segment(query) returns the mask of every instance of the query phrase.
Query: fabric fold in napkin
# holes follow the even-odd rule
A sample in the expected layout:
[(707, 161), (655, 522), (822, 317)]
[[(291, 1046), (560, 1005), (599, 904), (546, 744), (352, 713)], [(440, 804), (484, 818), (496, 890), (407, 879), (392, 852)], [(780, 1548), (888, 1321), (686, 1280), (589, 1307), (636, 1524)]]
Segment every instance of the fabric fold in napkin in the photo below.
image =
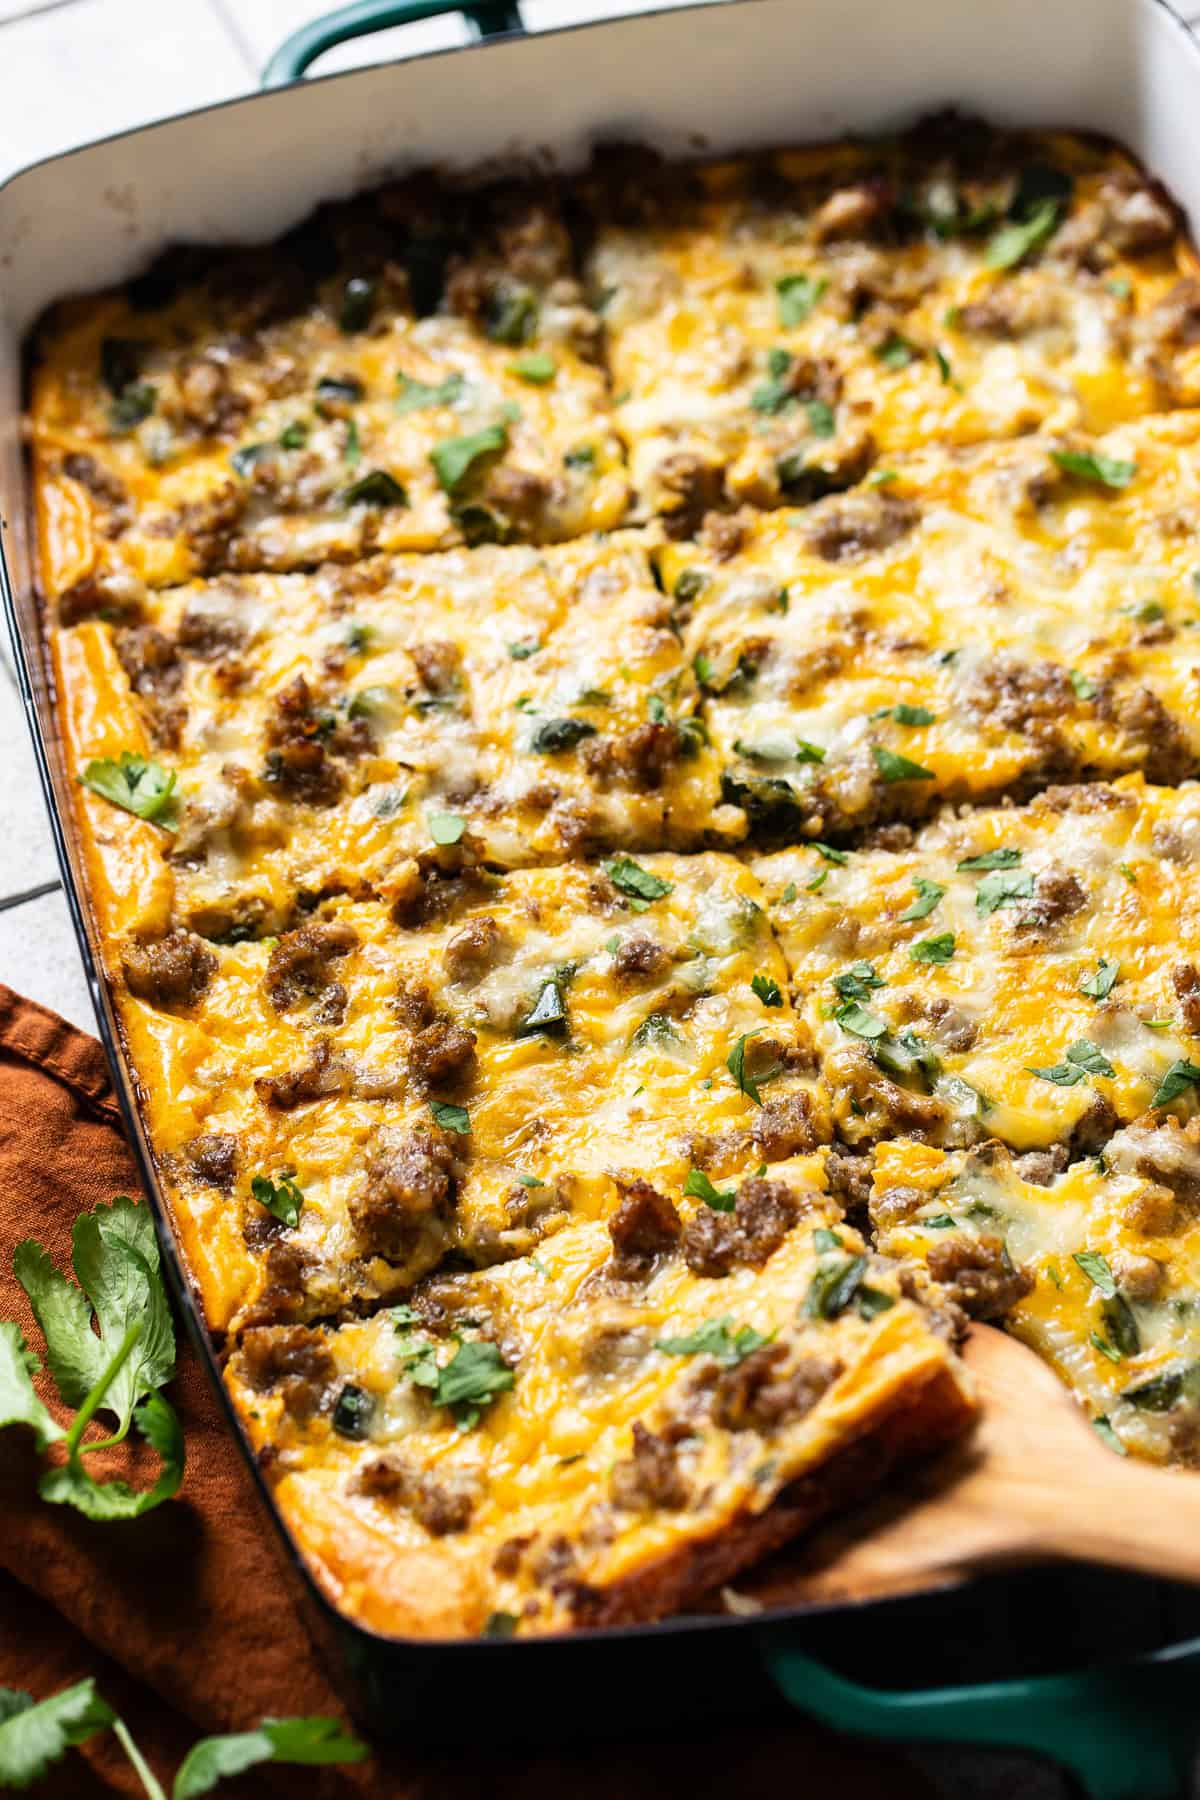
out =
[[(320, 1713), (346, 1717), (346, 1708), (313, 1648), (295, 1603), (293, 1578), (196, 1356), (181, 1330), (178, 1374), (168, 1390), (186, 1432), (187, 1472), (180, 1496), (135, 1521), (99, 1524), (36, 1497), (37, 1461), (28, 1432), (13, 1427), (0, 1439), (0, 1685), (26, 1689), (39, 1699), (89, 1675), (123, 1718), (164, 1785), (198, 1735), (251, 1728), (265, 1716)], [(837, 1791), (841, 1800), (930, 1800), (930, 1787), (900, 1758), (835, 1739), (804, 1721), (717, 1733), (701, 1741), (649, 1741), (551, 1751), (531, 1750), (497, 1755), (471, 1742), (469, 1696), (464, 1696), (464, 1749), (454, 1755), (394, 1747), (353, 1769), (262, 1769), (216, 1790), (222, 1795), (341, 1800), (365, 1794), (407, 1800), (518, 1800), (612, 1800), (737, 1791), (740, 1800), (771, 1800), (798, 1778), (807, 1789)], [(69, 1268), (71, 1227), (77, 1215), (120, 1193), (140, 1193), (102, 1047), (44, 1009), (0, 985), (0, 1319), (16, 1319), (35, 1349), (41, 1341), (10, 1263), (16, 1243), (37, 1238), (61, 1268)], [(109, 1732), (67, 1755), (38, 1790), (59, 1800), (144, 1793)], [(148, 1481), (135, 1449), (124, 1447), (89, 1460), (94, 1475)]]

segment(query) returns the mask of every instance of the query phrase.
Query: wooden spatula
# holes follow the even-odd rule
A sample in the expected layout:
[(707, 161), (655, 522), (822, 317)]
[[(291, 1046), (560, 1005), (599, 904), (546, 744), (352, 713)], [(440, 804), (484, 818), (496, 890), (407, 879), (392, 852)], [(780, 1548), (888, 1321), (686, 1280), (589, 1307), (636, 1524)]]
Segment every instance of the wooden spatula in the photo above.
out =
[(989, 1567), (1065, 1557), (1200, 1582), (1200, 1474), (1159, 1469), (1117, 1454), (1103, 1444), (1058, 1379), (1032, 1351), (996, 1328), (975, 1324), (963, 1352), (980, 1388), (981, 1416), (974, 1433), (951, 1454), (901, 1480), (899, 1491), (819, 1536), (751, 1586), (755, 1598), (767, 1604), (855, 1600), (951, 1583)]

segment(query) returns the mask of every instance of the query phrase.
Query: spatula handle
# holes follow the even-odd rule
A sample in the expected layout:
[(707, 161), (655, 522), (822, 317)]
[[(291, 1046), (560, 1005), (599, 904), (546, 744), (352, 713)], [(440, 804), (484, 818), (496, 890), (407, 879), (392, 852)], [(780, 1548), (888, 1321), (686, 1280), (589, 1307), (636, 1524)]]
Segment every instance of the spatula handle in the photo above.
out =
[(1041, 1480), (1033, 1471), (1022, 1494), (1011, 1493), (1010, 1517), (1021, 1519), (1030, 1549), (1077, 1560), (1136, 1570), (1159, 1577), (1200, 1583), (1200, 1480), (1194, 1472), (1158, 1468), (1107, 1453), (1064, 1474), (1064, 1486)]
[(1022, 1749), (1041, 1754), (1068, 1770), (1091, 1800), (1182, 1800), (1188, 1794), (1193, 1753), (1200, 1730), (1195, 1697), (1200, 1668), (1200, 1639), (1122, 1664), (1065, 1675), (910, 1692), (870, 1689), (839, 1676), (777, 1637), (764, 1638), (763, 1657), (772, 1680), (790, 1702), (831, 1727), (851, 1734), (900, 1741), (957, 1742)]

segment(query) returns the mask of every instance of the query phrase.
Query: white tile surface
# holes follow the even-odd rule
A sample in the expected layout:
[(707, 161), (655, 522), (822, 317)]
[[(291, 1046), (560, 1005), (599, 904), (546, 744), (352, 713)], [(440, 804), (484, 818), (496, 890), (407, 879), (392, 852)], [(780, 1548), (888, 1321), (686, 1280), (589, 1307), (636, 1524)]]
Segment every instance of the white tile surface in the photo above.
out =
[(27, 891), (57, 877), (58, 870), (28, 727), (10, 670), (0, 667), (0, 768), (3, 772), (0, 805), (0, 899)]
[[(322, 73), (444, 48), (465, 42), (469, 36), (458, 14), (405, 27), (389, 29), (336, 48), (313, 64), (312, 73)], [(261, 67), (287, 36), (304, 24), (332, 8), (318, 0), (245, 0), (237, 10), (237, 27)], [(525, 26), (532, 31), (647, 10), (649, 0), (520, 0)], [(697, 0), (654, 0), (662, 7), (693, 3)], [(235, 5), (237, 0), (224, 0), (225, 4)]]
[(252, 73), (217, 11), (206, 0), (74, 0), (72, 4), (0, 25), (0, 176), (41, 157), (85, 141), (247, 91), (255, 85)]
[(0, 980), (87, 1031), (95, 1032), (95, 1018), (64, 896), (60, 890), (49, 895), (0, 912)]

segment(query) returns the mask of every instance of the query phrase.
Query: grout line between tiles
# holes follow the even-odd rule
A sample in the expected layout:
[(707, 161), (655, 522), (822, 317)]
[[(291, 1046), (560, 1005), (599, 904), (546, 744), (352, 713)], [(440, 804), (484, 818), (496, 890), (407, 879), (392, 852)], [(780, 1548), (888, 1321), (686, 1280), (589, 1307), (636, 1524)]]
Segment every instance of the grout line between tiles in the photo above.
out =
[(12, 910), (24, 904), (35, 901), (60, 890), (62, 885), (60, 880), (54, 879), (0, 900), (0, 913)]
[(30, 0), (19, 12), (6, 14), (0, 22), (0, 31), (5, 25), (21, 23), (31, 18), (50, 12), (64, 9), (68, 6), (80, 4), (82, 0)]
[(243, 32), (235, 9), (229, 6), (226, 0), (208, 0), (209, 6), (230, 39), (256, 85), (260, 76), (261, 70), (251, 44)]

